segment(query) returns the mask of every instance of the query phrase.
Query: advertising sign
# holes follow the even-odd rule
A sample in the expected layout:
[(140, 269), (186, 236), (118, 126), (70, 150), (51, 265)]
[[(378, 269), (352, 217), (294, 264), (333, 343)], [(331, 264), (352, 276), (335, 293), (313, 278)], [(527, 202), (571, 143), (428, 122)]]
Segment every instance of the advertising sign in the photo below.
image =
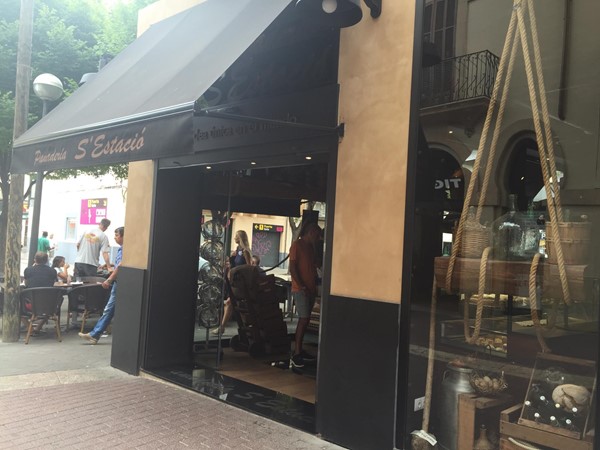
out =
[(107, 214), (107, 198), (101, 198), (99, 199), (81, 199), (81, 205), (80, 224), (89, 225), (95, 225), (99, 224), (102, 219), (106, 218)]
[(280, 225), (264, 224), (254, 223), (253, 227), (251, 249), (252, 247), (252, 253), (260, 258), (260, 265), (264, 267), (270, 267), (278, 264), (280, 255), (279, 252), (281, 235), (284, 230), (284, 227)]

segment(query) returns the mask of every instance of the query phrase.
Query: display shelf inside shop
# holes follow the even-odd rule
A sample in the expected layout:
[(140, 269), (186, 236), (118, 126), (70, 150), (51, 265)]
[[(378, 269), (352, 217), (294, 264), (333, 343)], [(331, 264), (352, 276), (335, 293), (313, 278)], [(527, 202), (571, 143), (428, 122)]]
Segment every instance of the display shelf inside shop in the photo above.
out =
[[(473, 352), (483, 352), (491, 356), (521, 360), (539, 349), (534, 325), (529, 315), (483, 318), (479, 339), (473, 344), (466, 342), (464, 334), (464, 319), (456, 319), (443, 321), (440, 325), (440, 344)], [(569, 328), (565, 328), (559, 323), (552, 328), (546, 328), (547, 320), (544, 316), (541, 320), (544, 337), (550, 348), (562, 351), (568, 350), (573, 345), (577, 346), (587, 334), (584, 330), (591, 327), (590, 323), (572, 317), (568, 319)], [(475, 320), (471, 319), (469, 323), (469, 334), (473, 335)], [(592, 325), (597, 327), (597, 322)]]
[[(440, 343), (471, 351), (482, 351), (494, 356), (503, 357), (507, 356), (508, 346), (507, 325), (508, 321), (506, 317), (483, 318), (479, 339), (474, 344), (470, 344), (465, 341), (464, 330), (464, 319), (448, 320), (441, 322), (440, 339)], [(469, 333), (473, 334), (475, 320), (470, 320)], [(528, 315), (520, 317), (523, 320), (529, 319)]]
[[(490, 259), (487, 264), (486, 277), (486, 292), (527, 297), (529, 296), (529, 280), (531, 265), (531, 261), (503, 261)], [(452, 292), (457, 293), (478, 293), (479, 282), (480, 258), (464, 258), (458, 257), (456, 260), (452, 276)], [(591, 271), (588, 265), (565, 265), (571, 298), (575, 302), (585, 302), (589, 297), (590, 286), (586, 286), (586, 280), (591, 281), (592, 277)], [(542, 262), (538, 268), (538, 277), (541, 289), (541, 297), (563, 298), (562, 289), (557, 265)], [(438, 287), (444, 288), (446, 284), (446, 278), (450, 257), (444, 256), (435, 258), (434, 271)]]

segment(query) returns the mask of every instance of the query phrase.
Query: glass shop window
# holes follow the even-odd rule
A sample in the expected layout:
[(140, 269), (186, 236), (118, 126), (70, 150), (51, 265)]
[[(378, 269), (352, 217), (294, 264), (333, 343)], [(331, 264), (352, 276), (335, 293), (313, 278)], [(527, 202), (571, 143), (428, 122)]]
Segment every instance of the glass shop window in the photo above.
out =
[[(523, 0), (514, 4), (509, 1), (454, 2), (452, 13), (461, 18), (453, 30), (455, 41), (463, 43), (464, 55), (455, 55), (458, 61), (468, 56), (469, 70), (448, 71), (429, 69), (428, 73), (447, 77), (438, 84), (451, 90), (443, 95), (420, 97), (427, 100), (428, 120), (423, 125), (424, 136), (436, 140), (426, 144), (447, 148), (464, 170), (464, 195), (455, 215), (444, 215), (432, 202), (420, 204), (418, 220), (432, 222), (419, 228), (439, 231), (439, 237), (429, 233), (416, 236), (417, 259), (430, 254), (432, 261), (415, 266), (411, 302), (411, 325), (409, 365), (409, 397), (406, 407), (405, 448), (418, 448), (431, 438), (443, 449), (593, 449), (597, 422), (597, 396), (600, 290), (600, 172), (599, 168), (600, 42), (587, 39), (600, 21), (599, 2), (565, 2), (557, 0)], [(425, 3), (425, 40), (436, 40), (438, 2)], [(417, 182), (416, 203), (431, 186)], [(450, 216), (452, 225), (441, 226)]]

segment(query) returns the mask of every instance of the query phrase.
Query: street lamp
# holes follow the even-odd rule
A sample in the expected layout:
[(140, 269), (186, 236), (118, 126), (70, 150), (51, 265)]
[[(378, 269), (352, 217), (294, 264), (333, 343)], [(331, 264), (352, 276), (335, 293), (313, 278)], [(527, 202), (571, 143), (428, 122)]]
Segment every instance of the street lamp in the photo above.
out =
[[(36, 77), (33, 82), (33, 89), (36, 96), (43, 101), (42, 118), (48, 111), (48, 103), (57, 100), (62, 96), (64, 91), (62, 82), (55, 76), (47, 72)], [(41, 170), (36, 176), (34, 207), (33, 215), (31, 224), (31, 228), (28, 263), (32, 264), (37, 251), (42, 191), (43, 178), (44, 176)]]
[(43, 101), (43, 106), (42, 117), (46, 115), (48, 102), (55, 101), (59, 99), (63, 94), (64, 90), (63, 85), (59, 78), (49, 73), (45, 73), (36, 77), (33, 83), (33, 88), (35, 95)]

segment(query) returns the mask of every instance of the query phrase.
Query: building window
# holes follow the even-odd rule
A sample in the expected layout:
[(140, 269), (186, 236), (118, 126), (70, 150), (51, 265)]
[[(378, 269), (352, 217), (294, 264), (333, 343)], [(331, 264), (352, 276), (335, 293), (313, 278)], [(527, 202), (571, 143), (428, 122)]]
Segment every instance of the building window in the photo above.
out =
[(65, 239), (68, 240), (76, 240), (77, 236), (77, 218), (75, 217), (67, 217), (66, 220), (65, 235)]
[(445, 59), (455, 56), (455, 37), (456, 15), (456, 0), (426, 0), (424, 15), (424, 41), (434, 43), (440, 56)]

